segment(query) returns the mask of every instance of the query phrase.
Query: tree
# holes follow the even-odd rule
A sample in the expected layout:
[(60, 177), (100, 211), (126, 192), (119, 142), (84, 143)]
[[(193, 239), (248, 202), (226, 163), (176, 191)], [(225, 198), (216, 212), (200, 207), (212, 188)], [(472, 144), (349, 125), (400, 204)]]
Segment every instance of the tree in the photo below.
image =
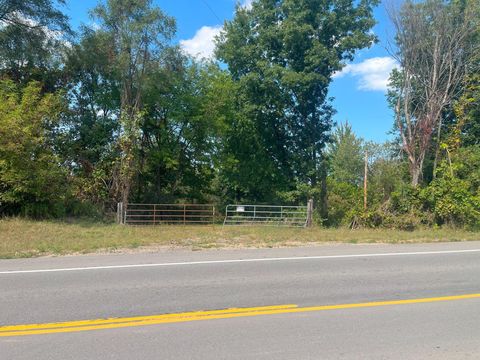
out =
[(85, 27), (82, 31), (79, 43), (73, 45), (68, 49), (64, 71), (66, 75), (67, 91), (66, 96), (69, 106), (68, 110), (62, 115), (61, 124), (58, 133), (57, 147), (66, 167), (75, 175), (74, 180), (76, 197), (81, 201), (92, 203), (103, 209), (113, 208), (114, 172), (116, 160), (120, 156), (117, 144), (119, 128), (118, 120), (120, 104), (119, 83), (114, 70), (110, 63), (109, 38), (106, 34), (97, 32)]
[(228, 115), (228, 104), (224, 105), (225, 98), (229, 100), (228, 84), (229, 78), (217, 65), (206, 63), (198, 63), (182, 54), (179, 49), (171, 48), (162, 65), (153, 72), (146, 83), (144, 109), (145, 113), (140, 124), (141, 136), (139, 152), (139, 170), (136, 178), (134, 196), (136, 201), (149, 201), (170, 202), (178, 200), (187, 201), (206, 201), (212, 193), (212, 182), (216, 175), (216, 169), (219, 165), (218, 153), (222, 144), (220, 135), (225, 126), (225, 119)]
[(361, 182), (363, 178), (364, 159), (363, 139), (358, 138), (353, 131), (351, 125), (347, 122), (337, 127), (332, 136), (332, 142), (329, 148), (329, 155), (331, 167), (331, 174), (334, 179), (339, 182), (343, 182), (358, 186)]
[(0, 213), (16, 213), (20, 211), (27, 215), (42, 216), (62, 214), (64, 208), (62, 203), (68, 192), (66, 173), (54, 151), (52, 141), (52, 132), (58, 121), (59, 115), (63, 108), (61, 96), (54, 94), (42, 94), (40, 84), (35, 82), (30, 83), (23, 89), (9, 80), (0, 82)]
[(441, 119), (444, 111), (456, 97), (460, 89), (460, 85), (466, 74), (478, 65), (471, 62), (478, 47), (473, 46), (471, 38), (478, 26), (478, 6), (475, 1), (464, 1), (447, 3), (442, 0), (427, 0), (420, 3), (408, 1), (403, 4), (400, 10), (391, 13), (391, 17), (396, 30), (395, 40), (397, 48), (396, 56), (401, 67), (400, 71), (396, 70), (392, 73), (391, 82), (392, 90), (389, 91), (389, 100), (396, 113), (395, 124), (401, 138), (404, 150), (408, 158), (412, 185), (416, 187), (419, 183), (425, 159), (431, 145), (432, 133), (442, 128)]
[(59, 74), (61, 66), (61, 59), (60, 55), (65, 44), (65, 39), (69, 37), (72, 33), (68, 23), (68, 19), (57, 7), (63, 5), (66, 1), (40, 0), (27, 0), (23, 1), (11, 0), (0, 0), (0, 57), (1, 61), (0, 73), (18, 82), (25, 84), (34, 79), (41, 82), (45, 90), (53, 92), (60, 86), (62, 78)]
[(376, 38), (369, 32), (374, 23), (372, 8), (378, 0), (347, 1), (343, 0), (316, 1), (298, 0), (259, 0), (254, 2), (251, 9), (237, 7), (235, 18), (226, 24), (217, 40), (217, 57), (228, 65), (228, 69), (237, 85), (238, 91), (236, 103), (237, 111), (229, 141), (231, 154), (231, 182), (236, 184), (237, 197), (246, 197), (260, 201), (271, 200), (278, 191), (292, 190), (299, 183), (315, 186), (322, 177), (323, 150), (328, 140), (334, 111), (328, 99), (328, 86), (334, 73), (342, 68), (345, 60), (352, 60), (356, 50), (370, 45)]
[(121, 134), (119, 138), (119, 144), (121, 152), (121, 159), (117, 184), (117, 198), (126, 204), (128, 203), (133, 178), (136, 172), (137, 160), (137, 152), (141, 135), (139, 125), (143, 115), (145, 82), (152, 69), (160, 62), (162, 53), (175, 31), (175, 20), (167, 16), (157, 7), (152, 7), (152, 0), (108, 0), (105, 5), (98, 5), (92, 12), (93, 17), (100, 22), (101, 30), (108, 39), (112, 70), (116, 73), (120, 89), (120, 107), (119, 118), (121, 126)]
[(451, 140), (455, 140), (453, 146), (457, 147), (461, 145), (467, 146), (480, 144), (480, 74), (476, 73), (471, 75), (466, 79), (462, 94), (454, 106), (455, 113), (457, 121), (454, 128)]
[(59, 0), (55, 1), (49, 0), (24, 0), (20, 1), (14, 0), (0, 0), (0, 22), (5, 24), (32, 28), (47, 27), (52, 30), (69, 31), (68, 18), (53, 5), (55, 4), (65, 5), (65, 0)]
[(385, 203), (389, 201), (393, 192), (405, 185), (409, 182), (407, 165), (404, 160), (399, 154), (399, 150), (397, 144), (387, 142), (382, 144), (368, 143), (367, 145), (370, 163), (369, 166), (369, 198), (371, 203), (381, 206)]

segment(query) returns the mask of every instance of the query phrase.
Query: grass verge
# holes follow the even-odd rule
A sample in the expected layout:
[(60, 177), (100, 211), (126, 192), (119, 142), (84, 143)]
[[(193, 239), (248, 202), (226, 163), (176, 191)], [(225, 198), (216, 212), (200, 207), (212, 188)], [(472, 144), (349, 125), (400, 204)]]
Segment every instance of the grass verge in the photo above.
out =
[(215, 248), (257, 248), (313, 245), (330, 242), (351, 243), (400, 243), (480, 240), (480, 233), (451, 229), (427, 229), (410, 232), (384, 229), (362, 229), (353, 231), (346, 229), (327, 229), (315, 227), (307, 229), (299, 228), (257, 227), (223, 227), (219, 225), (203, 226), (171, 226), (137, 227), (87, 222), (79, 222), (33, 221), (14, 218), (0, 220), (0, 258), (17, 258), (50, 255), (61, 255), (83, 253), (124, 251), (145, 247), (172, 248), (182, 248), (196, 250)]

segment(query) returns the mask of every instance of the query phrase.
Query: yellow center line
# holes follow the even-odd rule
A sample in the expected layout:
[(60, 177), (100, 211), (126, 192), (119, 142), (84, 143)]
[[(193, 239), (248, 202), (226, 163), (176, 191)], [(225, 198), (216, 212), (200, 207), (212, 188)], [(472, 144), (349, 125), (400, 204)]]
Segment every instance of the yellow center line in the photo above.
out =
[(279, 305), (258, 307), (242, 308), (232, 308), (221, 310), (199, 311), (144, 316), (118, 318), (114, 318), (87, 320), (72, 321), (64, 322), (36, 324), (4, 326), (0, 326), (0, 337), (3, 331), (4, 332), (24, 330), (36, 330), (60, 328), (67, 328), (85, 326), (108, 325), (106, 324), (126, 323), (150, 321), (176, 319), (174, 320), (183, 319), (198, 318), (215, 315), (226, 315), (236, 313), (243, 313), (245, 312), (252, 313), (260, 311), (284, 309), (289, 308), (296, 308), (298, 305), (288, 304), (286, 305)]
[(134, 317), (90, 320), (75, 321), (58, 323), (20, 325), (5, 326), (0, 327), (0, 337), (73, 332), (142, 326), (169, 323), (174, 323), (217, 319), (221, 319), (267, 315), (309, 312), (331, 310), (372, 307), (413, 304), (438, 302), (445, 301), (451, 301), (480, 298), (480, 293), (476, 294), (472, 294), (438, 297), (383, 301), (330, 305), (313, 306), (300, 308), (293, 304), (283, 305), (246, 308), (239, 308), (220, 310), (188, 312), (181, 313)]

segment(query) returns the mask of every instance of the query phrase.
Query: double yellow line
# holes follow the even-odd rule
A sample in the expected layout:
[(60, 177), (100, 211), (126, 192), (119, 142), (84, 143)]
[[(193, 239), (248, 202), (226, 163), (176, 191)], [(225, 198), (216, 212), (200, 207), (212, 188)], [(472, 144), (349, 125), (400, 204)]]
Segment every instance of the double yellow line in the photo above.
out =
[(243, 316), (250, 316), (272, 314), (276, 313), (281, 310), (287, 310), (296, 308), (296, 305), (280, 305), (278, 306), (272, 306), (245, 308), (235, 308), (222, 310), (202, 311), (188, 312), (147, 316), (85, 320), (54, 323), (35, 324), (21, 325), (5, 326), (0, 327), (0, 337), (57, 333), (87, 331), (92, 330), (120, 328), (150, 325), (168, 323), (172, 323), (193, 321), (214, 319), (231, 318)]
[(425, 303), (471, 299), (480, 298), (480, 293), (478, 294), (470, 294), (451, 296), (387, 301), (371, 302), (303, 307), (292, 304), (272, 306), (241, 308), (236, 308), (220, 310), (188, 312), (147, 316), (87, 320), (52, 323), (20, 325), (4, 326), (0, 326), (0, 337), (6, 337), (32, 335), (74, 332), (142, 326), (169, 323), (174, 323), (205, 320), (220, 319), (266, 315), (320, 311), (371, 307)]

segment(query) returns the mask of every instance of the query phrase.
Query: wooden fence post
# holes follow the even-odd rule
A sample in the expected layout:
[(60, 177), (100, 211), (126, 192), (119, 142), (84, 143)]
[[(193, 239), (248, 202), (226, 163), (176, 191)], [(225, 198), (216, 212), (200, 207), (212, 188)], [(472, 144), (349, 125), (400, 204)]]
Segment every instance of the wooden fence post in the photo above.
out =
[(118, 202), (117, 204), (116, 219), (117, 224), (121, 223), (120, 222), (120, 203)]
[(117, 223), (121, 225), (124, 225), (125, 221), (124, 223), (123, 205), (123, 202), (119, 202), (118, 204), (117, 202)]
[(309, 199), (307, 205), (307, 216), (306, 227), (311, 227), (313, 223), (313, 199)]

